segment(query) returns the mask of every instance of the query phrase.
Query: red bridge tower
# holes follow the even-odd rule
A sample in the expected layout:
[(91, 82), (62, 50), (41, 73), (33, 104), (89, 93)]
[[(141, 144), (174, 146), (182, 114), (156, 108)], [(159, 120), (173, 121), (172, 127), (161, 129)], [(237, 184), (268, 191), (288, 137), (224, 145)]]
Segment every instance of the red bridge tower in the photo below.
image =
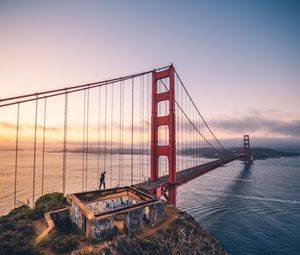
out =
[(244, 135), (244, 152), (245, 156), (244, 160), (245, 164), (249, 164), (251, 161), (250, 143), (249, 135)]
[[(170, 67), (164, 70), (160, 71), (152, 71), (152, 105), (151, 128), (151, 181), (158, 179), (159, 157), (162, 156), (166, 156), (168, 160), (168, 169), (169, 173), (168, 178), (168, 200), (176, 206), (176, 153), (175, 118), (175, 100), (174, 77), (174, 67), (171, 65)], [(162, 146), (158, 144), (158, 130), (160, 126), (167, 126), (168, 130), (169, 138), (168, 145)], [(158, 102), (169, 101), (169, 108), (168, 115), (164, 116), (158, 116)], [(169, 78), (169, 90), (159, 93), (157, 88), (158, 82), (165, 78)], [(156, 196), (161, 196), (161, 193), (163, 192), (166, 197), (166, 191), (161, 191), (161, 187), (156, 190)]]

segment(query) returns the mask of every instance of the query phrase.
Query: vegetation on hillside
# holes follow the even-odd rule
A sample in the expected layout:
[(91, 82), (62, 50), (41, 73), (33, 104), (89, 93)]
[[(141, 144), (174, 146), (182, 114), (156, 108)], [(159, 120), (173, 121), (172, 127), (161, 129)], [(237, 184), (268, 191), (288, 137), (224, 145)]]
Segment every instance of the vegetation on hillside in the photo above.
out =
[(50, 251), (55, 254), (70, 254), (71, 251), (78, 255), (87, 254), (126, 254), (130, 255), (171, 254), (203, 254), (207, 255), (214, 254), (227, 254), (220, 246), (217, 241), (208, 234), (192, 217), (185, 213), (180, 212), (176, 215), (176, 219), (171, 222), (166, 229), (162, 228), (155, 233), (144, 237), (120, 235), (114, 238), (102, 246), (90, 244), (87, 251), (86, 246), (79, 250), (79, 237), (73, 234), (70, 221), (64, 219), (62, 224), (56, 224), (55, 230), (52, 232), (37, 246), (33, 243), (36, 237), (34, 230), (34, 225), (36, 220), (40, 220), (44, 212), (58, 209), (67, 205), (62, 193), (52, 193), (41, 197), (37, 200), (34, 209), (25, 204), (14, 209), (4, 216), (0, 217), (0, 255), (41, 255)]
[(44, 214), (44, 212), (58, 209), (66, 206), (66, 201), (62, 193), (55, 192), (53, 193), (47, 194), (39, 198), (36, 202), (34, 208), (30, 208), (28, 204), (24, 204), (12, 210), (6, 215), (0, 217), (0, 255), (31, 255), (42, 254), (41, 249), (35, 247), (33, 242), (36, 237), (34, 231), (33, 226), (33, 222), (42, 218)]

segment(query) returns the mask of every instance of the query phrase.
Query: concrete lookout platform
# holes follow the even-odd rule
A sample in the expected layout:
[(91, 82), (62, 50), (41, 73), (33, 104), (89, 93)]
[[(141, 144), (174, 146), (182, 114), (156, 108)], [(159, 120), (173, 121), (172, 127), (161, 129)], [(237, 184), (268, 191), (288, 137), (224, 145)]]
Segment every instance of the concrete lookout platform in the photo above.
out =
[(81, 237), (88, 241), (98, 241), (110, 239), (116, 232), (121, 233), (130, 234), (139, 232), (142, 227), (154, 227), (165, 220), (166, 216), (164, 202), (149, 194), (141, 191), (132, 187), (121, 187), (123, 188), (118, 188), (77, 193), (67, 195), (67, 200), (70, 206), (69, 209), (69, 213), (71, 221), (75, 229)]

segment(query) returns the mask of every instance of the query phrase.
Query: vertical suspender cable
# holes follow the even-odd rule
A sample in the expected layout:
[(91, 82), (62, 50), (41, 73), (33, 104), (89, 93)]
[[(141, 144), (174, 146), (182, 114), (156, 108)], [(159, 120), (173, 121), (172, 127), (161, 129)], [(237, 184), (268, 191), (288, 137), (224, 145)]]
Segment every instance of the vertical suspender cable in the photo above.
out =
[(20, 109), (20, 105), (18, 102), (17, 109), (17, 125), (16, 136), (16, 140), (15, 157), (15, 164), (14, 187), (14, 209), (16, 206), (16, 200), (17, 184), (17, 178), (18, 162), (18, 151), (19, 135), (19, 115)]
[[(191, 148), (190, 152), (191, 151), (192, 154), (193, 152), (193, 140), (191, 140), (192, 134), (193, 134), (192, 131), (193, 127), (189, 122), (189, 132), (188, 130), (189, 138), (189, 147)], [(189, 99), (188, 103), (189, 101), (189, 110), (188, 117), (191, 118), (191, 104)], [(190, 167), (192, 166), (193, 162), (193, 158), (191, 159), (190, 157)]]
[[(203, 160), (203, 139), (204, 138), (200, 137), (200, 141), (201, 153), (200, 151), (201, 156), (200, 163), (203, 164), (204, 163)], [(203, 134), (202, 129), (202, 122), (200, 118), (199, 117), (200, 126), (200, 130), (201, 134)]]
[[(187, 168), (188, 166), (187, 155), (188, 157), (187, 153), (188, 143), (187, 144), (188, 138), (188, 123), (186, 119), (185, 118), (184, 133), (185, 135), (184, 136), (185, 142), (184, 140), (185, 146), (184, 163), (184, 167)], [(187, 103), (187, 97), (185, 94), (185, 108), (186, 112), (188, 110)]]
[(142, 164), (142, 182), (144, 178), (144, 74), (142, 77), (142, 85), (141, 90), (142, 88), (142, 94), (141, 98), (142, 102), (142, 109), (141, 107), (142, 113), (142, 149), (141, 153), (142, 161), (141, 166)]
[(104, 171), (106, 171), (106, 152), (107, 136), (106, 132), (107, 130), (107, 84), (105, 87), (105, 124), (104, 137), (105, 135), (104, 140)]
[[(199, 146), (198, 139), (198, 135), (199, 135), (196, 131), (195, 133), (195, 137), (196, 141), (195, 139), (196, 145), (196, 165), (200, 165), (198, 164), (199, 158), (199, 152), (198, 148)], [(196, 121), (195, 119), (197, 129), (200, 130), (199, 125), (198, 127), (197, 113), (196, 115)]]
[[(195, 132), (195, 137), (196, 141), (195, 139), (196, 145), (196, 165), (200, 165), (198, 163), (199, 159), (198, 154), (199, 154), (198, 147), (198, 134), (199, 133)], [(196, 116), (196, 121), (195, 119), (196, 125), (198, 130), (200, 130), (198, 124), (197, 117), (197, 113)]]
[[(203, 165), (205, 161), (204, 162), (205, 148), (205, 141), (203, 137), (202, 138), (202, 159)], [(204, 128), (204, 124), (201, 120), (202, 126), (202, 132), (201, 130), (202, 134), (204, 134), (205, 129)]]
[[(199, 139), (198, 142), (198, 157), (199, 165), (203, 164), (201, 162), (202, 154), (201, 156), (202, 152), (201, 154), (202, 147), (201, 140), (201, 136), (200, 133), (197, 139)], [(199, 126), (199, 130), (201, 133), (201, 121), (198, 115), (197, 119), (198, 118)]]
[[(189, 158), (188, 163), (189, 161), (189, 167), (191, 167), (192, 159), (191, 161), (190, 155), (191, 157), (190, 153), (192, 153), (192, 148), (193, 150), (191, 140), (191, 133), (192, 133), (191, 131), (192, 127), (189, 121), (188, 126), (188, 148), (190, 152), (189, 153)], [(188, 102), (188, 118), (191, 118), (191, 107), (189, 99)]]
[(98, 93), (98, 130), (97, 134), (98, 139), (97, 148), (98, 146), (97, 155), (97, 180), (99, 180), (100, 176), (100, 171), (99, 173), (100, 165), (100, 125), (101, 121), (100, 123), (101, 113), (101, 86), (99, 86), (98, 89), (99, 90)]
[(131, 118), (132, 116), (131, 135), (131, 185), (133, 185), (133, 129), (134, 117), (133, 113), (134, 115), (134, 78), (132, 78), (132, 110), (131, 108), (132, 112), (131, 114), (132, 114)]
[[(186, 121), (187, 122), (186, 127), (186, 133), (187, 137), (185, 138), (187, 138), (186, 143), (187, 155), (186, 153), (187, 158), (186, 156), (187, 165), (188, 169), (190, 167), (190, 163), (189, 150), (189, 136), (190, 122)], [(187, 107), (186, 109), (188, 118), (189, 116), (189, 104), (188, 99), (186, 99), (187, 103)]]
[[(183, 165), (184, 161), (183, 152), (184, 146), (183, 141), (184, 143), (183, 137), (184, 139), (184, 117), (182, 111), (181, 114), (181, 151), (182, 153), (181, 158), (182, 156), (181, 161), (181, 168), (183, 171), (184, 167)], [(183, 106), (183, 89), (181, 86), (181, 103)], [(178, 81), (178, 78), (177, 79)]]
[(197, 115), (195, 111), (194, 119), (195, 124), (196, 128), (194, 131), (195, 147), (195, 164), (197, 165), (198, 156), (197, 153), (198, 150), (197, 149), (198, 142), (197, 141), (197, 137), (198, 133), (197, 135), (197, 130), (199, 130), (198, 124), (196, 119), (195, 118), (197, 118)]
[(85, 131), (86, 133), (85, 128), (85, 120), (86, 116), (85, 118), (86, 110), (86, 90), (84, 90), (84, 99), (83, 116), (83, 132), (82, 149), (82, 192), (84, 189), (84, 177), (85, 169), (84, 171), (85, 165)]
[[(196, 161), (197, 165), (200, 165), (199, 160), (200, 160), (199, 155), (199, 145), (200, 147), (199, 142), (199, 135), (197, 131), (196, 133), (196, 153), (197, 157)], [(200, 125), (197, 114), (196, 112), (196, 117), (197, 129), (200, 130)]]
[(87, 92), (87, 98), (86, 115), (86, 146), (85, 157), (86, 155), (85, 164), (86, 164), (85, 169), (85, 178), (86, 176), (85, 183), (85, 190), (89, 189), (88, 188), (88, 162), (89, 144), (89, 98), (90, 90), (88, 87)]
[[(193, 130), (192, 135), (193, 133), (193, 139), (192, 137), (193, 141), (193, 163), (195, 166), (195, 161), (196, 157), (195, 152), (195, 129), (196, 128), (192, 127), (192, 132)], [(192, 113), (193, 123), (195, 122), (194, 115), (194, 110), (192, 107)]]
[(112, 164), (113, 148), (113, 104), (114, 100), (113, 96), (114, 92), (114, 83), (112, 83), (111, 88), (112, 86), (111, 99), (111, 136), (110, 153), (110, 157), (111, 155), (110, 160), (110, 186), (112, 189), (112, 175), (113, 177), (112, 173), (113, 169)]
[[(194, 138), (193, 140), (194, 136), (193, 138), (194, 134), (194, 128), (191, 124), (190, 130), (191, 129), (191, 153), (192, 153), (191, 166), (193, 166), (194, 162)], [(191, 108), (190, 118), (192, 121), (193, 123), (193, 112)]]
[[(204, 146), (204, 154), (206, 158), (207, 152), (207, 145), (205, 141)], [(207, 140), (206, 127), (205, 125), (204, 127), (204, 134), (205, 140)], [(206, 162), (206, 159), (205, 160)]]
[(45, 98), (44, 101), (44, 115), (43, 132), (43, 140), (42, 157), (42, 196), (44, 193), (44, 181), (45, 165), (45, 145), (46, 129), (46, 115), (47, 107), (46, 109), (47, 105), (47, 98)]
[(139, 133), (140, 139), (139, 143), (140, 147), (139, 156), (140, 156), (139, 160), (140, 165), (139, 174), (139, 181), (143, 180), (142, 179), (142, 114), (141, 116), (142, 112), (141, 110), (142, 106), (142, 76), (140, 76), (140, 97), (139, 104), (140, 102), (139, 110), (140, 120)]
[[(199, 142), (200, 144), (200, 148), (199, 152), (200, 158), (200, 164), (203, 164), (203, 139), (200, 135), (199, 139), (200, 138)], [(200, 116), (199, 118), (200, 127), (200, 131), (202, 134), (202, 124)]]
[[(193, 158), (192, 163), (194, 167), (195, 161), (195, 138), (194, 140), (195, 132), (195, 127), (192, 126), (191, 129), (192, 127), (192, 138), (193, 154)], [(192, 113), (191, 111), (191, 116), (193, 119), (193, 121), (192, 119), (194, 125), (195, 125), (194, 123), (194, 111), (193, 106), (191, 106), (192, 110), (191, 108)]]
[(64, 136), (63, 153), (63, 193), (65, 196), (66, 192), (66, 161), (67, 143), (67, 127), (68, 103), (68, 94), (66, 91), (65, 96), (65, 100), (64, 123)]
[(148, 178), (150, 170), (150, 153), (149, 155), (150, 142), (151, 138), (150, 140), (150, 116), (149, 104), (150, 98), (150, 84), (149, 80), (150, 75), (148, 73), (147, 76), (147, 121), (146, 119), (147, 127), (147, 148), (146, 152), (147, 158), (147, 175), (146, 177)]
[(121, 137), (122, 133), (121, 135), (122, 122), (121, 124), (122, 118), (122, 81), (120, 81), (119, 88), (119, 119), (119, 164), (118, 181), (118, 185), (121, 185), (121, 181), (120, 183), (121, 177)]
[(121, 87), (122, 87), (121, 91), (122, 93), (122, 97), (121, 104), (122, 112), (121, 129), (121, 152), (122, 156), (121, 163), (121, 167), (122, 173), (121, 172), (122, 187), (123, 185), (124, 175), (123, 162), (124, 158), (123, 147), (123, 140), (124, 132), (123, 134), (124, 118), (124, 82), (123, 80)]
[(36, 169), (36, 154), (37, 138), (37, 123), (38, 107), (38, 98), (36, 98), (35, 111), (35, 123), (34, 140), (34, 150), (33, 167), (33, 184), (32, 191), (33, 205), (34, 207), (35, 199), (35, 185)]

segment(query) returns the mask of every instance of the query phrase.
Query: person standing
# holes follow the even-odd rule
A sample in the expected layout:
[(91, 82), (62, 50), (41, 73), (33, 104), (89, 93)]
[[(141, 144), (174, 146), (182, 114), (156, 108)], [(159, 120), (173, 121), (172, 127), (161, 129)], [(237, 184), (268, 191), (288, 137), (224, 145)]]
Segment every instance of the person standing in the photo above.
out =
[(106, 172), (105, 171), (101, 173), (100, 180), (99, 190), (101, 190), (101, 189), (102, 183), (105, 190), (105, 174)]

